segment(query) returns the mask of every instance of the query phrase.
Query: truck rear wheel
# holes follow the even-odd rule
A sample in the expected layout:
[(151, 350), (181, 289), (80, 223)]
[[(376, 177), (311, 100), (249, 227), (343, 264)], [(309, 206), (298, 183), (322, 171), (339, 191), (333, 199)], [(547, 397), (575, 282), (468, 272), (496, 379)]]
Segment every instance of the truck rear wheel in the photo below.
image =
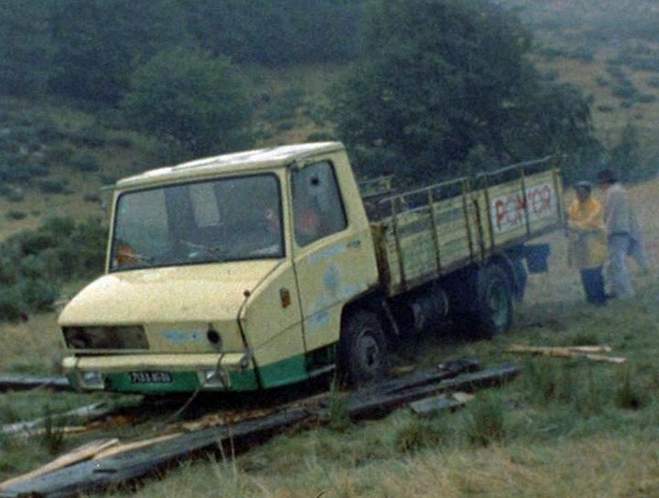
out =
[(345, 318), (342, 328), (338, 351), (338, 365), (340, 378), (351, 386), (360, 387), (378, 381), (385, 376), (388, 366), (388, 355), (386, 338), (379, 319), (374, 313), (361, 310), (353, 313)]
[(473, 315), (479, 332), (487, 338), (491, 338), (510, 329), (513, 319), (513, 295), (511, 281), (506, 271), (496, 264), (491, 264), (483, 268), (479, 269), (477, 277), (477, 296), (476, 309)]

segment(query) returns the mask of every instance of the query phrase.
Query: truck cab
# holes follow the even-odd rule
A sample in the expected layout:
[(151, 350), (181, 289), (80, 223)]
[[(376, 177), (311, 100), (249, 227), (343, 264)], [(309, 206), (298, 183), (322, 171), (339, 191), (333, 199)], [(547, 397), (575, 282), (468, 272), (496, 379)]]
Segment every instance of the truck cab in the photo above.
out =
[[(269, 148), (209, 158), (155, 170), (119, 181), (115, 186), (105, 272), (69, 302), (59, 317), (65, 351), (63, 367), (72, 384), (80, 389), (148, 393), (188, 392), (197, 390), (251, 391), (295, 383), (334, 369), (344, 311), (351, 302), (374, 291), (378, 285), (378, 267), (369, 222), (343, 144), (331, 142)], [(365, 361), (379, 356), (368, 351), (381, 345), (365, 337)]]

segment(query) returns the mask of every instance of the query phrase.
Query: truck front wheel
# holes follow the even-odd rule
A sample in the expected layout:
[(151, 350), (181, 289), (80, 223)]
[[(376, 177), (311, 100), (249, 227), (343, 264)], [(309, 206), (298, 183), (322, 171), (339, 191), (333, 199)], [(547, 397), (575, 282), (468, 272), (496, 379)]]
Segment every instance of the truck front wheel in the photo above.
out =
[(374, 313), (368, 311), (358, 310), (344, 318), (338, 350), (338, 366), (340, 378), (353, 387), (360, 387), (379, 380), (385, 376), (388, 366), (387, 342), (380, 321)]

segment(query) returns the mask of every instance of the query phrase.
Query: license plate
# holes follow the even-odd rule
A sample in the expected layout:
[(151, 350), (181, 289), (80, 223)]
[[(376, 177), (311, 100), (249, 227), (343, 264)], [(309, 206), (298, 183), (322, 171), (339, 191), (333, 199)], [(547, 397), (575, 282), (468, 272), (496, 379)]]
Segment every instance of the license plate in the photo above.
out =
[(172, 377), (170, 373), (166, 372), (154, 372), (147, 371), (143, 372), (130, 372), (130, 378), (132, 384), (142, 384), (155, 383), (164, 384), (172, 382)]

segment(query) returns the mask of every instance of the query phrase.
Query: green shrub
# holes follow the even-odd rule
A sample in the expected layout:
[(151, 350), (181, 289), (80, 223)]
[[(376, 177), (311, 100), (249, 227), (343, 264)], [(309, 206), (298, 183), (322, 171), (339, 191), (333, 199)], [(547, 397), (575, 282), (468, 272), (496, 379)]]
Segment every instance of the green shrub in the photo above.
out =
[(89, 147), (102, 147), (106, 142), (106, 133), (104, 129), (97, 125), (92, 125), (80, 129), (72, 138), (75, 143)]
[(637, 99), (639, 103), (653, 103), (658, 100), (657, 99), (656, 95), (652, 94), (640, 94)]
[(97, 158), (91, 154), (83, 153), (78, 153), (73, 156), (69, 161), (70, 165), (82, 172), (95, 172), (100, 169), (100, 165)]
[(39, 189), (42, 193), (49, 194), (58, 194), (67, 193), (67, 186), (68, 182), (64, 180), (41, 180), (37, 185)]
[(22, 300), (30, 309), (40, 311), (50, 310), (58, 295), (58, 290), (55, 285), (44, 280), (42, 276), (35, 278), (28, 278), (21, 281), (18, 286)]
[(597, 85), (601, 87), (606, 87), (609, 85), (609, 81), (604, 77), (602, 76), (598, 76), (595, 81), (596, 81)]
[(27, 217), (27, 213), (26, 213), (22, 211), (15, 210), (11, 210), (7, 212), (6, 217), (10, 220), (19, 220), (23, 219)]
[(659, 88), (659, 77), (652, 77), (647, 80), (647, 84), (652, 87), (655, 88)]
[(13, 286), (9, 287), (3, 285), (0, 289), (0, 320), (9, 321), (15, 321), (20, 318), (24, 305), (21, 294), (17, 287)]
[(83, 199), (85, 202), (92, 203), (101, 203), (101, 199), (99, 195), (95, 193), (86, 193), (88, 194), (84, 194)]
[(47, 166), (40, 164), (31, 164), (26, 166), (26, 170), (31, 177), (43, 177), (49, 175), (49, 169)]
[(75, 151), (70, 145), (63, 144), (59, 144), (54, 146), (47, 149), (46, 156), (48, 161), (52, 163), (59, 164), (65, 164), (69, 162), (74, 155)]

